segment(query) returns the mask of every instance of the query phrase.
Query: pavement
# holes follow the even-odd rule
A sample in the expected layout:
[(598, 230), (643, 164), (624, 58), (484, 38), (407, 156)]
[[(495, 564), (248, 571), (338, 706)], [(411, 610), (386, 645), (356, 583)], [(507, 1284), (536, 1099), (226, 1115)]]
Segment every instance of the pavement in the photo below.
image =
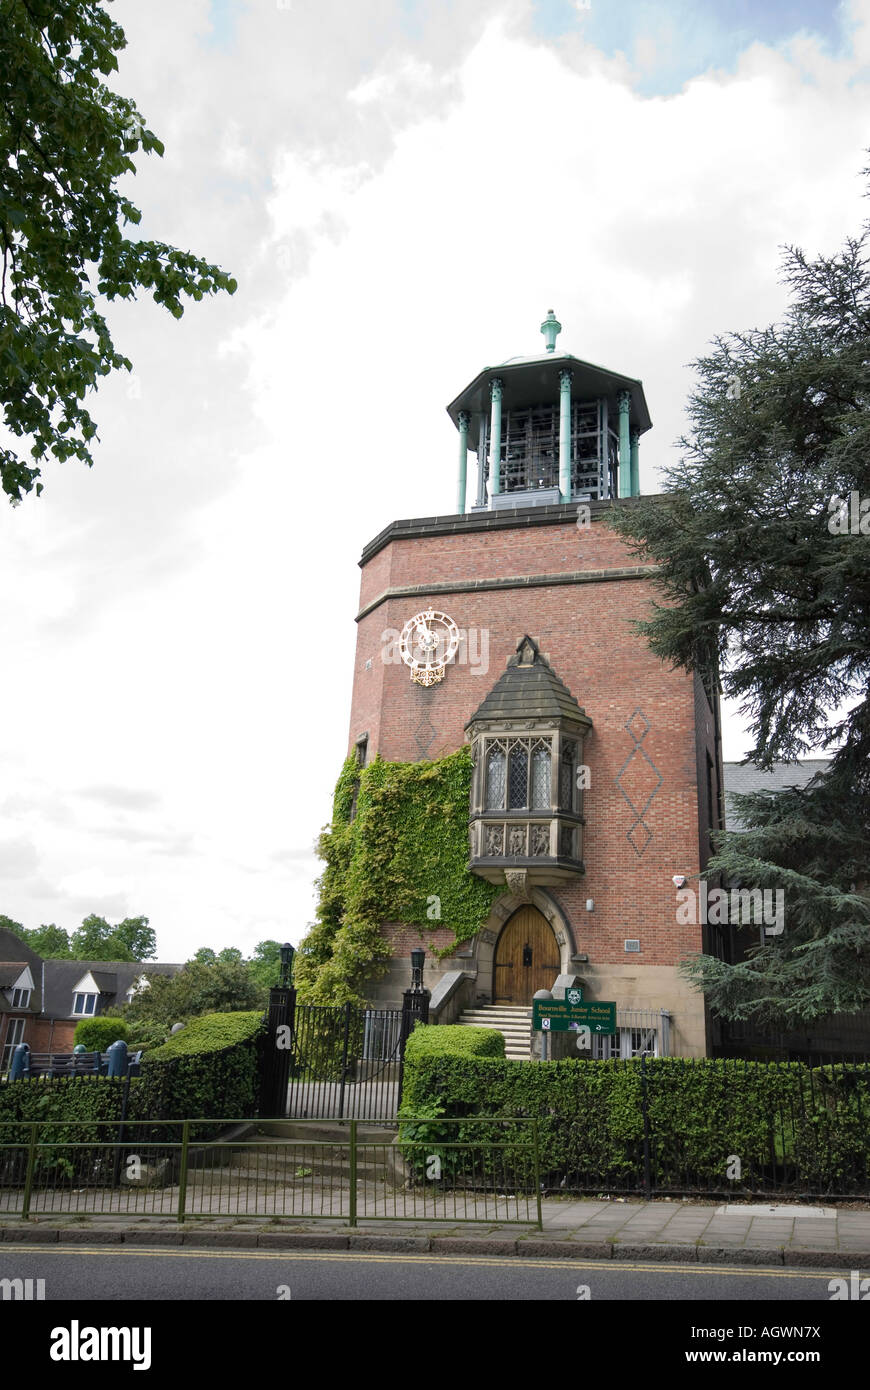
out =
[(7, 1217), (0, 1227), (0, 1242), (8, 1244), (120, 1244), (287, 1250), (377, 1250), (422, 1253), (648, 1261), (694, 1261), (700, 1264), (800, 1266), (870, 1273), (870, 1205), (815, 1207), (792, 1203), (745, 1203), (587, 1198), (542, 1201), (543, 1231), (527, 1224), (363, 1220), (353, 1229), (341, 1220), (311, 1220), (203, 1217), (180, 1224), (166, 1218), (58, 1216), (46, 1212), (26, 1221)]

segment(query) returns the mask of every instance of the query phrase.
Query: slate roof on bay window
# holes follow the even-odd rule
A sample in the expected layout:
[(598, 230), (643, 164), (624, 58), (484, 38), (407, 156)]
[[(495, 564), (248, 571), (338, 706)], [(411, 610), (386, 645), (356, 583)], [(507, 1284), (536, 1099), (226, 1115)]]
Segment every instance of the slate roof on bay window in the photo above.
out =
[(572, 694), (556, 674), (533, 640), (525, 635), (517, 647), (516, 654), (509, 659), (507, 668), (468, 722), (466, 728), (480, 720), (502, 721), (529, 720), (551, 721), (565, 719), (587, 724), (591, 722)]

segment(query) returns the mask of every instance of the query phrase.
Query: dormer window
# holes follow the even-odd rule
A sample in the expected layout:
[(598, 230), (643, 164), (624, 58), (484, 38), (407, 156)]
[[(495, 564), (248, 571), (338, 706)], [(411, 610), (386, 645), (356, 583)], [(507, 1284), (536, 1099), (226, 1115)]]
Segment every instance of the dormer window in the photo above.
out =
[(88, 970), (72, 987), (72, 1015), (78, 1017), (92, 1016), (99, 1012), (99, 1001), (101, 996), (108, 1002), (113, 1002), (118, 990), (118, 979), (116, 973), (99, 970)]
[(580, 773), (584, 737), (592, 723), (528, 636), (523, 639), (506, 671), (467, 726), (475, 768), (470, 819), (471, 870), (496, 883), (512, 882), (555, 883), (582, 873), (582, 789)]
[(3, 974), (0, 978), (0, 988), (4, 992), (6, 1001), (12, 1009), (29, 1009), (34, 988), (34, 980), (30, 969), (25, 963), (4, 963), (1, 967)]

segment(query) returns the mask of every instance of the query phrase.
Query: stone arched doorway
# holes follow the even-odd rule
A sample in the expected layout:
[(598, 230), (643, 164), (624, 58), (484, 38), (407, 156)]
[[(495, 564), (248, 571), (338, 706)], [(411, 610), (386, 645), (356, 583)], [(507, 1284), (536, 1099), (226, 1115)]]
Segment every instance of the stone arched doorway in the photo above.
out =
[(493, 1002), (529, 1005), (535, 992), (541, 989), (551, 989), (562, 968), (558, 942), (550, 924), (536, 906), (528, 905), (519, 908), (508, 920), (502, 930), (496, 943), (493, 964)]

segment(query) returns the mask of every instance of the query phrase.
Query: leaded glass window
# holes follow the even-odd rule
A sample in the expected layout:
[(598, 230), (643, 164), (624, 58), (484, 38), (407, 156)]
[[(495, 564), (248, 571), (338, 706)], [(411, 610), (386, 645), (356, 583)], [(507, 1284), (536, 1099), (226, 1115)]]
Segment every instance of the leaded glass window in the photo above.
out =
[(506, 772), (506, 757), (504, 749), (500, 743), (491, 745), (487, 755), (486, 766), (486, 809), (503, 809), (505, 802)]
[(560, 766), (560, 794), (559, 799), (561, 810), (572, 812), (575, 808), (576, 802), (576, 780), (577, 746), (573, 741), (565, 741), (562, 746)]
[(552, 742), (549, 738), (525, 739), (488, 741), (485, 754), (486, 780), (484, 802), (486, 810), (551, 810), (552, 758)]
[(551, 763), (551, 752), (549, 744), (540, 742), (533, 747), (531, 755), (531, 809), (548, 809), (550, 805)]
[(525, 809), (528, 805), (528, 748), (526, 744), (513, 744), (509, 759), (509, 808), (514, 809)]

